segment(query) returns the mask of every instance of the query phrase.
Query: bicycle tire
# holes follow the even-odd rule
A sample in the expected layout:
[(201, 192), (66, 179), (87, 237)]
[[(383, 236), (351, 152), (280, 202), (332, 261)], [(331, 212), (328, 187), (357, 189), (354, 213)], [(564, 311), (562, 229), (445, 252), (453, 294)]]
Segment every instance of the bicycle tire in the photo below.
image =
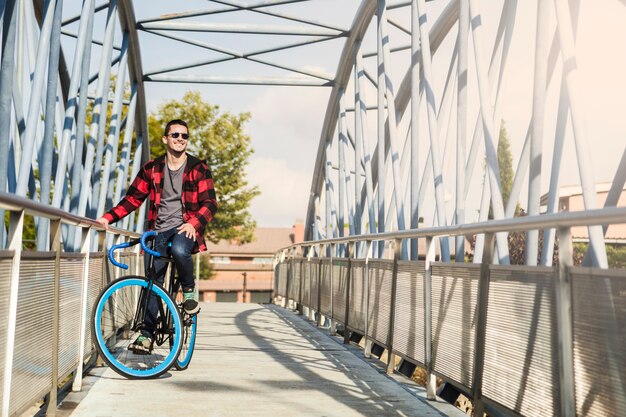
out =
[(178, 370), (184, 370), (188, 368), (195, 349), (195, 343), (197, 331), (197, 315), (188, 315), (183, 312), (183, 334), (181, 350), (176, 361), (173, 366)]
[(160, 300), (161, 312), (171, 323), (166, 330), (157, 330), (151, 352), (147, 354), (136, 354), (129, 349), (130, 345), (140, 333), (139, 325), (135, 321), (135, 316), (139, 308), (138, 302), (143, 289), (144, 293), (149, 286), (149, 280), (141, 276), (125, 276), (110, 283), (100, 294), (94, 306), (92, 317), (92, 334), (97, 349), (102, 358), (115, 372), (129, 379), (140, 379), (155, 378), (163, 374), (175, 363), (182, 346), (182, 320), (175, 302), (164, 288), (159, 284), (153, 282), (150, 292)]

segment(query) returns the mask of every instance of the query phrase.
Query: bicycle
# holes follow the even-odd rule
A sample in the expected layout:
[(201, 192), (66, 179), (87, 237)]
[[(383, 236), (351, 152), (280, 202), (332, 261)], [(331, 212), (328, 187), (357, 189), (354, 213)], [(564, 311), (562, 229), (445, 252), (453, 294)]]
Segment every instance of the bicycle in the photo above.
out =
[[(146, 243), (146, 239), (156, 236), (157, 232), (147, 231), (140, 238), (112, 246), (108, 252), (109, 261), (114, 265), (127, 270), (128, 266), (115, 260), (114, 254), (116, 250), (140, 244), (145, 253), (152, 255), (148, 269), (148, 276), (129, 275), (117, 279), (108, 284), (99, 295), (94, 306), (92, 317), (92, 332), (96, 347), (103, 360), (117, 373), (130, 379), (156, 378), (173, 367), (179, 370), (187, 369), (193, 355), (197, 330), (197, 314), (189, 315), (183, 311), (179, 280), (174, 277), (173, 259), (151, 249)], [(155, 319), (152, 343), (148, 352), (138, 352), (130, 346), (145, 326), (147, 305), (154, 298), (158, 307), (158, 315)], [(163, 286), (154, 280), (153, 257), (159, 257), (170, 263), (166, 281)]]

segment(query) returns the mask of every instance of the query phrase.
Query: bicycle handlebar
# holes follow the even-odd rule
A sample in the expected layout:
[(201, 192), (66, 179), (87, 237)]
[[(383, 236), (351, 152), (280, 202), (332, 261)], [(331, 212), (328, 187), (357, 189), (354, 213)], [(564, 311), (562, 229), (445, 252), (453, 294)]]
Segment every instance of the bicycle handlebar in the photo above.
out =
[(139, 239), (133, 239), (129, 241), (114, 245), (109, 249), (108, 254), (109, 259), (112, 264), (123, 269), (128, 269), (128, 265), (122, 263), (115, 260), (114, 253), (116, 250), (130, 247), (138, 244), (139, 243), (144, 251), (149, 254), (156, 257), (161, 257), (162, 255), (160, 253), (149, 248), (146, 243), (146, 239), (153, 236), (157, 235), (157, 231), (145, 231)]

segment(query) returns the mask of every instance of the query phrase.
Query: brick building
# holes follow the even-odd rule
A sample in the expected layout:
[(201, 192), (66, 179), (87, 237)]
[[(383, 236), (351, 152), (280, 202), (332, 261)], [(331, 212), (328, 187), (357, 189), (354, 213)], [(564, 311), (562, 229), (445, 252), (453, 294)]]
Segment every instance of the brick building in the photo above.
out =
[(199, 285), (200, 300), (214, 302), (243, 302), (266, 303), (270, 301), (273, 284), (273, 258), (278, 249), (303, 241), (304, 235), (304, 227), (303, 222), (297, 221), (293, 228), (256, 228), (253, 241), (247, 244), (240, 245), (235, 242), (221, 240), (218, 244), (208, 244), (208, 251), (202, 256), (208, 256), (215, 275), (210, 280), (200, 280)]

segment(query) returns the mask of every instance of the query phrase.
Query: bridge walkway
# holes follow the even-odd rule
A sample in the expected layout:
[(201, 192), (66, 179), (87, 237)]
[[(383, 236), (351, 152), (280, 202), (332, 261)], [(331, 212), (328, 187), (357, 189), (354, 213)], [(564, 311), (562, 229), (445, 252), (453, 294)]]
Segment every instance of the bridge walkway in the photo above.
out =
[(442, 401), (432, 402), (425, 400), (425, 390), (402, 377), (388, 376), (379, 362), (365, 359), (357, 346), (344, 346), (339, 338), (329, 336), (327, 331), (316, 328), (314, 324), (293, 312), (271, 305), (220, 303), (203, 303), (199, 319), (199, 330), (195, 353), (189, 369), (182, 372), (173, 370), (156, 380), (127, 380), (107, 368), (92, 368), (81, 393), (72, 393), (63, 399), (56, 416), (86, 417), (127, 416), (290, 416), (421, 416), (466, 416), (460, 410)]

